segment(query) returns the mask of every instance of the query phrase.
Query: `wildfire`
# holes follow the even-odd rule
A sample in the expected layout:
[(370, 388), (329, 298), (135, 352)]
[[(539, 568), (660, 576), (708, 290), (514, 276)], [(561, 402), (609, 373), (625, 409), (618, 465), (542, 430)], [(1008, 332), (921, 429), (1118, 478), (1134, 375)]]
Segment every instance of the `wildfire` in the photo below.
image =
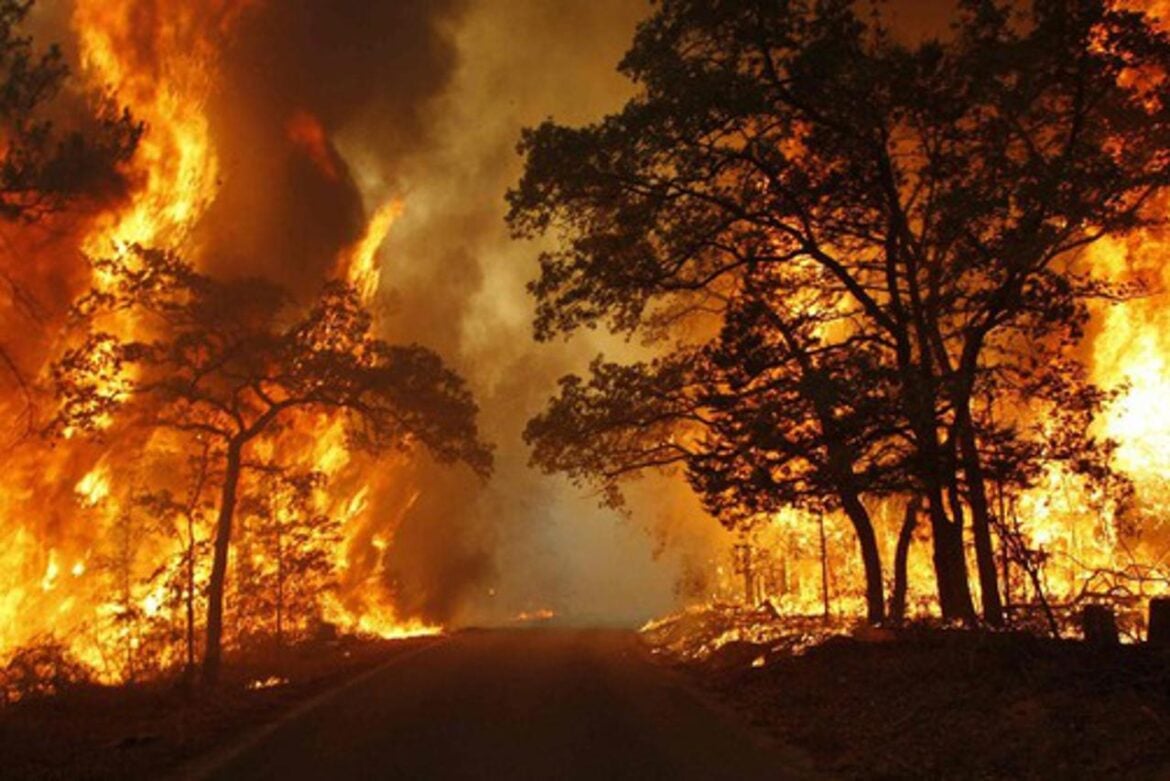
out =
[[(1167, 293), (1161, 292), (1099, 313), (1100, 328), (1091, 344), (1095, 380), (1105, 387), (1127, 386), (1127, 391), (1098, 423), (1099, 435), (1118, 441), (1117, 465), (1134, 482), (1134, 508), (1125, 509), (1113, 498), (1090, 490), (1083, 478), (1056, 466), (1049, 467), (1034, 486), (1006, 509), (1008, 522), (1018, 530), (1037, 556), (1039, 585), (1054, 604), (1071, 604), (1086, 597), (1107, 598), (1132, 611), (1127, 618), (1130, 640), (1142, 633), (1145, 599), (1170, 592), (1170, 526), (1165, 520), (1170, 504), (1170, 422), (1161, 411), (1170, 395), (1170, 369), (1164, 356), (1170, 354), (1170, 330), (1161, 326), (1162, 313), (1168, 310)], [(827, 607), (832, 616), (860, 616), (864, 611), (861, 564), (852, 534), (839, 516), (825, 517), (827, 533), (823, 543), (817, 539), (817, 517), (790, 510), (765, 520), (738, 547), (723, 554), (733, 565), (719, 567), (711, 595), (714, 604), (739, 603), (754, 607), (766, 602), (776, 605), (780, 614), (788, 616), (819, 615)], [(934, 611), (929, 555), (913, 549), (908, 564), (909, 614), (928, 614)], [(1008, 604), (1022, 604), (1037, 598), (1036, 584), (1013, 564), (1009, 566)], [(893, 562), (899, 520), (885, 507), (877, 507), (884, 562)], [(1097, 262), (1123, 263), (1125, 255), (1097, 256)]]
[[(1166, 237), (1153, 231), (1123, 241), (1105, 240), (1093, 245), (1082, 260), (1098, 275), (1113, 282), (1141, 283), (1146, 291), (1129, 301), (1096, 305), (1084, 351), (1093, 380), (1103, 388), (1124, 391), (1095, 425), (1098, 437), (1117, 442), (1116, 465), (1133, 482), (1133, 505), (1089, 487), (1083, 478), (1055, 464), (1046, 469), (1033, 487), (999, 510), (1033, 550), (1038, 570), (1034, 579), (1012, 563), (1003, 564), (1007, 604), (1019, 606), (1037, 599), (1037, 586), (1054, 605), (1071, 605), (1086, 598), (1108, 598), (1123, 609), (1132, 608), (1126, 619), (1129, 640), (1142, 634), (1146, 599), (1170, 592), (1170, 457), (1170, 416), (1163, 414), (1170, 391), (1170, 270), (1165, 263)], [(862, 567), (851, 530), (836, 513), (824, 517), (826, 537), (818, 540), (819, 517), (791, 509), (763, 520), (741, 540), (727, 542), (708, 592), (709, 605), (742, 604), (753, 608), (768, 602), (784, 616), (812, 616), (828, 610), (833, 617), (863, 615)], [(921, 523), (908, 560), (908, 614), (926, 615), (934, 612), (933, 577)], [(898, 508), (879, 504), (873, 507), (883, 562), (892, 564), (900, 521)]]
[(133, 163), (137, 190), (127, 206), (107, 212), (81, 248), (86, 252), (98, 256), (128, 245), (180, 247), (215, 195), (219, 166), (205, 109), (215, 81), (218, 46), (247, 2), (221, 3), (209, 10), (198, 4), (168, 7), (152, 30), (142, 30), (139, 4), (133, 0), (83, 0), (75, 5), (73, 26), (78, 37), (83, 73), (89, 83), (100, 89), (107, 88), (130, 105), (148, 129)]
[[(0, 495), (0, 517), (6, 545), (0, 553), (0, 660), (11, 650), (55, 632), (101, 680), (116, 681), (137, 674), (142, 658), (159, 667), (175, 663), (178, 653), (164, 642), (200, 598), (186, 581), (205, 582), (207, 565), (201, 552), (211, 542), (211, 511), (178, 476), (191, 470), (191, 442), (173, 436), (110, 432), (110, 443), (42, 450), (12, 463), (13, 478)], [(1043, 587), (1064, 601), (1097, 587), (1139, 598), (1165, 590), (1169, 580), (1132, 567), (1139, 560), (1161, 572), (1170, 566), (1170, 482), (1170, 416), (1162, 412), (1170, 393), (1170, 273), (1163, 236), (1151, 234), (1124, 242), (1101, 242), (1088, 252), (1087, 262), (1113, 280), (1145, 279), (1150, 295), (1116, 306), (1098, 308), (1086, 348), (1094, 379), (1107, 388), (1127, 383), (1128, 391), (1100, 423), (1100, 435), (1119, 441), (1118, 461), (1136, 484), (1137, 530), (1126, 528), (1125, 508), (1089, 492), (1078, 478), (1053, 467), (1011, 509), (1011, 520), (1044, 558)], [(135, 245), (179, 250), (201, 260), (192, 238), (217, 196), (222, 169), (209, 112), (219, 78), (219, 56), (250, 0), (158, 4), (147, 14), (140, 0), (75, 0), (72, 20), (83, 81), (90, 90), (126, 103), (147, 130), (125, 173), (131, 190), (87, 221), (74, 253), (57, 261), (62, 280), (84, 276), (74, 256), (104, 257)], [(387, 573), (398, 526), (419, 497), (400, 463), (377, 468), (351, 451), (341, 423), (305, 414), (278, 439), (256, 446), (257, 465), (243, 493), (274, 505), (253, 510), (243, 524), (251, 549), (232, 553), (237, 572), (282, 594), (298, 547), (324, 550), (338, 582), (318, 596), (314, 615), (294, 619), (263, 604), (265, 622), (308, 635), (311, 620), (356, 633), (391, 639), (436, 634), (443, 628), (401, 616)], [(730, 541), (706, 596), (719, 602), (743, 602), (781, 614), (857, 616), (864, 608), (858, 557), (850, 530), (841, 518), (790, 511), (764, 519), (745, 540)], [(370, 304), (382, 284), (381, 249), (406, 204), (393, 197), (372, 211), (362, 237), (337, 255), (334, 270)], [(319, 117), (302, 109), (280, 119), (287, 141), (330, 180), (343, 179), (344, 165)], [(930, 564), (919, 540), (908, 561), (911, 613), (931, 610)], [(898, 508), (877, 508), (884, 561), (892, 561), (897, 540)], [(124, 316), (103, 325), (122, 336), (146, 336), (150, 326)], [(1010, 593), (1023, 602), (1036, 587), (1005, 565)], [(277, 459), (306, 482), (281, 486), (265, 468)], [(519, 612), (512, 620), (524, 623), (553, 620), (555, 611), (542, 607)], [(711, 640), (713, 648), (753, 636), (748, 623)], [(400, 501), (387, 509), (380, 482), (401, 481)], [(257, 627), (236, 615), (231, 630), (242, 638)], [(301, 521), (335, 520), (325, 533)], [(107, 387), (117, 399), (124, 380), (114, 376)], [(90, 282), (107, 287), (112, 281), (99, 270)], [(175, 593), (190, 593), (191, 605), (175, 600)]]
[[(1114, 463), (1133, 484), (1132, 503), (1089, 487), (1083, 478), (1056, 464), (1045, 469), (1033, 487), (998, 510), (1032, 550), (1037, 570), (1033, 579), (1010, 563), (1002, 563), (1008, 605), (1018, 607), (1039, 598), (1038, 589), (1056, 605), (1073, 605), (1084, 599), (1107, 598), (1123, 609), (1133, 607), (1128, 618), (1129, 640), (1142, 634), (1146, 599), (1170, 593), (1170, 415), (1165, 414), (1170, 393), (1170, 268), (1167, 262), (1167, 237), (1164, 229), (1153, 229), (1122, 239), (1106, 238), (1090, 246), (1081, 259), (1082, 269), (1111, 282), (1136, 284), (1145, 290), (1130, 301), (1095, 304), (1082, 353), (1094, 382), (1103, 389), (1123, 391), (1095, 424), (1095, 436), (1118, 443)], [(737, 547), (730, 542), (709, 592), (709, 603), (776, 604), (783, 615), (810, 615), (822, 612), (826, 598), (834, 615), (861, 615), (861, 570), (852, 535), (837, 517), (826, 518), (827, 535), (825, 545), (816, 540), (817, 517), (788, 511), (763, 520)], [(912, 547), (909, 563), (910, 613), (925, 614), (934, 610), (929, 562), (925, 553)], [(889, 506), (875, 507), (883, 563), (893, 561), (899, 519)], [(1118, 0), (1119, 6), (1148, 13), (1164, 28), (1170, 24), (1170, 3), (1165, 0)], [(1120, 78), (1135, 90), (1161, 74), (1126, 72)], [(1156, 208), (1170, 211), (1165, 197)]]
[(380, 269), (377, 256), (379, 249), (385, 241), (393, 225), (403, 212), (403, 203), (395, 199), (386, 203), (376, 211), (370, 220), (364, 236), (343, 258), (345, 276), (357, 289), (365, 301), (370, 302), (380, 283)]
[[(212, 514), (205, 499), (190, 496), (192, 441), (163, 433), (144, 435), (110, 431), (110, 442), (25, 451), (10, 468), (13, 478), (0, 495), (0, 519), (7, 543), (0, 555), (0, 668), (12, 650), (51, 636), (59, 637), (98, 680), (113, 682), (175, 663), (181, 655), (166, 633), (183, 625), (186, 576), (197, 585), (206, 582), (208, 564), (201, 549), (210, 543)], [(218, 57), (253, 0), (213, 0), (201, 3), (166, 3), (149, 9), (139, 0), (77, 0), (72, 17), (82, 81), (89, 90), (126, 105), (146, 129), (136, 153), (123, 172), (130, 192), (89, 218), (73, 252), (43, 262), (78, 264), (81, 257), (106, 258), (136, 246), (177, 250), (199, 266), (201, 248), (191, 239), (218, 194), (222, 168), (209, 111), (220, 77)], [(401, 618), (381, 576), (381, 562), (372, 572), (350, 561), (377, 539), (388, 548), (401, 513), (375, 518), (370, 485), (363, 475), (370, 462), (352, 457), (341, 424), (305, 414), (278, 442), (256, 448), (257, 460), (276, 457), (294, 473), (320, 477), (294, 512), (292, 495), (274, 511), (268, 528), (254, 517), (242, 525), (257, 538), (251, 551), (232, 552), (237, 576), (284, 584), (298, 546), (321, 546), (342, 577), (336, 593), (310, 595), (319, 602), (312, 611), (276, 618), (286, 633), (308, 633), (310, 621), (331, 623), (343, 630), (389, 638), (438, 633), (442, 628)], [(404, 204), (393, 199), (374, 211), (362, 239), (338, 255), (336, 269), (369, 303), (380, 285), (378, 251)], [(287, 120), (288, 141), (331, 178), (340, 178), (344, 161), (334, 152), (326, 131), (312, 113), (299, 112)], [(150, 324), (117, 314), (102, 326), (126, 339), (149, 337)], [(296, 525), (305, 519), (335, 519), (338, 535), (313, 537)], [(263, 495), (270, 490), (266, 471), (247, 475), (247, 494)], [(127, 380), (111, 375), (105, 387), (116, 399)], [(252, 630), (244, 616), (235, 616), (233, 629), (240, 638)], [(88, 281), (102, 290), (112, 282), (99, 268)], [(61, 268), (61, 278), (78, 278), (83, 267)], [(275, 536), (274, 550), (259, 549), (264, 535)], [(203, 596), (192, 596), (196, 614)]]

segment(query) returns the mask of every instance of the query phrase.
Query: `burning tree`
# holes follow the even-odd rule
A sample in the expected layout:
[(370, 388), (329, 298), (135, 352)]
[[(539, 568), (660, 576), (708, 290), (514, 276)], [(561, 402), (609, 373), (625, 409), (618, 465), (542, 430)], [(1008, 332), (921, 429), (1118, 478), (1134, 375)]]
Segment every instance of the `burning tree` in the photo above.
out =
[(179, 530), (181, 546), (177, 561), (167, 561), (155, 572), (153, 579), (161, 578), (173, 604), (181, 605), (184, 620), (183, 641), (185, 650), (184, 673), (186, 684), (191, 685), (196, 677), (196, 605), (198, 600), (196, 572), (199, 560), (206, 551), (206, 541), (199, 540), (196, 530), (205, 514), (214, 509), (207, 495), (210, 479), (209, 470), (212, 452), (209, 441), (202, 441), (199, 453), (189, 457), (191, 482), (183, 497), (178, 497), (168, 488), (138, 496), (136, 502), (164, 524)]
[[(837, 507), (890, 489), (884, 477), (904, 468), (904, 491), (923, 497), (930, 525), (940, 607), (945, 618), (975, 618), (964, 547), (968, 527), (974, 544), (984, 619), (995, 625), (1003, 620), (994, 549), (989, 462), (995, 453), (1013, 452), (1015, 475), (1033, 474), (1046, 449), (1026, 445), (1052, 435), (1038, 419), (1064, 397), (1083, 400), (1089, 420), (1105, 398), (1075, 365), (1090, 300), (1128, 294), (1095, 278), (1082, 250), (1106, 236), (1120, 237), (1163, 220), (1149, 206), (1170, 181), (1170, 41), (1143, 16), (1102, 0), (1038, 0), (1025, 4), (962, 0), (950, 35), (917, 43), (900, 42), (878, 19), (863, 19), (850, 0), (773, 3), (666, 0), (642, 27), (621, 68), (641, 89), (620, 113), (581, 129), (546, 123), (523, 134), (526, 174), (510, 195), (510, 223), (518, 236), (560, 235), (564, 247), (541, 255), (542, 276), (531, 287), (538, 302), (537, 336), (546, 338), (599, 324), (665, 344), (679, 339), (664, 365), (686, 364), (696, 349), (726, 356), (733, 373), (761, 376), (756, 358), (773, 367), (796, 365), (784, 404), (746, 424), (779, 432), (699, 425), (703, 441), (684, 438), (672, 424), (695, 416), (604, 416), (659, 440), (650, 450), (691, 467), (696, 486), (718, 502), (731, 483), (707, 480), (696, 456), (706, 452), (765, 472), (755, 487), (778, 492), (800, 473), (836, 477), (804, 484)], [(591, 394), (574, 378), (531, 431), (538, 462), (608, 482), (628, 467), (656, 467), (660, 459), (630, 462), (621, 447), (605, 454), (594, 442), (597, 409), (620, 411), (624, 400), (656, 382), (661, 361), (624, 367), (621, 383), (614, 368), (595, 363)], [(759, 311), (755, 330), (769, 333), (748, 351), (727, 351), (726, 326), (743, 311)], [(833, 433), (875, 401), (885, 422), (865, 436)], [(1068, 369), (1058, 392), (1026, 375), (1055, 358)], [(724, 421), (742, 421), (755, 409), (737, 394), (724, 398)], [(803, 332), (792, 328), (811, 301), (828, 321)], [(769, 456), (770, 441), (797, 447), (800, 469)], [(1096, 448), (1082, 417), (1069, 431), (1081, 454)], [(792, 282), (814, 268), (815, 282)], [(800, 366), (800, 353), (816, 356), (808, 368)]]
[(891, 400), (889, 374), (859, 338), (828, 345), (817, 335), (840, 318), (815, 288), (816, 274), (787, 275), (788, 290), (800, 285), (811, 295), (799, 307), (777, 308), (759, 283), (768, 270), (762, 269), (744, 284), (753, 288), (728, 307), (722, 329), (700, 349), (681, 351), (663, 360), (631, 366), (595, 362), (589, 384), (570, 378), (562, 381), (560, 397), (528, 426), (525, 437), (535, 445), (534, 460), (549, 470), (564, 469), (579, 480), (600, 480), (614, 505), (621, 503), (618, 480), (649, 468), (683, 467), (711, 513), (732, 529), (748, 530), (761, 516), (794, 507), (818, 513), (840, 509), (849, 520), (859, 544), (864, 569), (867, 616), (874, 624), (886, 617), (882, 566), (874, 525), (861, 497), (887, 495), (907, 489), (902, 425)]
[(251, 583), (238, 583), (239, 592), (256, 605), (249, 612), (263, 624), (263, 617), (269, 617), (277, 648), (283, 647), (286, 637), (298, 627), (303, 630), (319, 609), (318, 594), (332, 587), (333, 566), (336, 548), (341, 544), (340, 522), (314, 507), (313, 494), (324, 488), (325, 476), (318, 472), (291, 472), (278, 468), (268, 468), (261, 477), (261, 488), (240, 507), (246, 525), (244, 542), (250, 548), (239, 558), (241, 578)]
[[(62, 406), (56, 428), (67, 437), (82, 432), (99, 436), (128, 427), (168, 430), (207, 442), (219, 481), (212, 568), (208, 585), (204, 679), (214, 683), (221, 663), (224, 590), (241, 481), (251, 466), (249, 447), (259, 439), (278, 441), (282, 429), (309, 415), (344, 421), (350, 447), (374, 452), (422, 445), (442, 461), (464, 461), (483, 475), (490, 471), (491, 451), (479, 441), (475, 421), (476, 407), (461, 378), (445, 366), (437, 355), (419, 346), (394, 346), (374, 336), (372, 318), (353, 289), (341, 283), (331, 283), (309, 307), (297, 307), (278, 287), (259, 279), (224, 281), (208, 278), (172, 252), (135, 248), (123, 255), (94, 262), (96, 285), (74, 308), (83, 335), (55, 366), (53, 375)], [(129, 316), (136, 325), (132, 334), (118, 330)]]
[[(103, 197), (122, 191), (125, 183), (120, 168), (134, 153), (144, 128), (108, 96), (97, 99), (83, 112), (64, 110), (59, 95), (70, 73), (56, 44), (38, 52), (31, 38), (21, 31), (33, 6), (32, 0), (2, 0), (0, 8), (0, 220), (32, 224), (84, 196)], [(21, 268), (0, 264), (0, 274), (15, 309), (27, 319), (38, 321), (43, 317), (40, 303), (22, 279)], [(24, 386), (27, 372), (9, 348), (0, 343), (0, 365)]]

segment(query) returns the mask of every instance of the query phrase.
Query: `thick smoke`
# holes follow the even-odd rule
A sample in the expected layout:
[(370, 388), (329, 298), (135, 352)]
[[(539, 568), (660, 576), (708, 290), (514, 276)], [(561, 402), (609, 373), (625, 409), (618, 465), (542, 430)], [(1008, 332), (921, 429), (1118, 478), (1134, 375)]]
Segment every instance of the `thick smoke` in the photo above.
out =
[[(339, 127), (339, 149), (364, 172), (358, 175), (370, 192), (388, 191), (403, 196), (407, 211), (386, 245), (388, 328), (397, 337), (423, 340), (457, 363), (476, 387), (488, 436), (499, 444), (497, 476), (484, 488), (459, 475), (422, 468), (418, 479), (423, 497), (405, 520), (391, 559), (392, 570), (423, 599), (422, 610), (458, 620), (501, 620), (519, 610), (549, 607), (579, 620), (631, 621), (673, 608), (684, 584), (701, 589), (733, 541), (699, 507), (680, 479), (651, 479), (631, 492), (632, 521), (621, 520), (562, 479), (544, 477), (527, 468), (528, 452), (519, 435), (526, 421), (543, 407), (559, 376), (582, 369), (598, 351), (618, 359), (632, 348), (597, 336), (578, 337), (568, 344), (535, 345), (530, 338), (531, 306), (523, 287), (535, 272), (536, 247), (510, 241), (503, 223), (502, 192), (519, 178), (522, 162), (513, 151), (521, 129), (553, 116), (560, 123), (586, 123), (621, 107), (633, 88), (615, 69), (640, 20), (651, 11), (648, 3), (614, 0), (547, 3), (542, 0), (482, 0), (467, 5), (451, 27), (457, 61), (448, 86), (420, 112), (424, 142), (402, 155), (389, 155), (361, 123)], [(887, 7), (892, 22), (911, 37), (945, 35), (953, 4), (937, 0), (901, 0)]]
[[(523, 287), (534, 272), (537, 248), (512, 243), (503, 222), (503, 191), (519, 177), (521, 162), (513, 150), (521, 128), (554, 114), (559, 121), (584, 122), (620, 106), (630, 89), (614, 70), (647, 6), (626, 0), (548, 3), (541, 0), (403, 0), (387, 3), (269, 0), (244, 15), (219, 64), (222, 82), (209, 109), (222, 173), (220, 192), (196, 236), (205, 267), (220, 274), (264, 274), (305, 297), (330, 273), (339, 250), (359, 238), (369, 212), (390, 198), (400, 198), (405, 210), (383, 250), (384, 272), (378, 303), (387, 337), (433, 347), (469, 379), (481, 403), (484, 435), (498, 445), (496, 476), (486, 484), (463, 469), (420, 462), (395, 468), (375, 482), (395, 487), (372, 493), (371, 525), (395, 530), (383, 570), (403, 613), (446, 622), (500, 621), (519, 611), (550, 607), (561, 613), (631, 621), (671, 607), (678, 563), (674, 554), (653, 558), (661, 543), (640, 527), (597, 509), (595, 498), (530, 470), (520, 430), (554, 390), (556, 377), (581, 367), (601, 346), (584, 342), (538, 348), (530, 338), (531, 307)], [(658, 500), (638, 516), (655, 529), (678, 528), (680, 517), (700, 518), (694, 507)], [(350, 561), (374, 569), (379, 562), (359, 551)], [(404, 496), (418, 496), (404, 511)]]
[(425, 594), (425, 609), (457, 621), (503, 620), (520, 611), (550, 608), (572, 619), (632, 621), (672, 607), (678, 571), (678, 550), (653, 558), (658, 541), (642, 526), (685, 531), (687, 518), (700, 521), (700, 539), (715, 530), (681, 499), (686, 491), (670, 490), (638, 506), (640, 526), (597, 509), (597, 501), (559, 479), (543, 477), (527, 467), (529, 453), (519, 436), (526, 421), (543, 407), (562, 373), (580, 370), (598, 350), (622, 351), (626, 345), (579, 339), (569, 344), (535, 345), (531, 338), (532, 307), (523, 287), (534, 273), (538, 247), (511, 242), (503, 222), (505, 190), (519, 178), (522, 160), (513, 152), (521, 129), (551, 115), (564, 122), (586, 122), (621, 106), (631, 88), (614, 70), (647, 6), (623, 1), (558, 3), (480, 2), (467, 7), (453, 30), (458, 62), (449, 87), (428, 108), (428, 143), (387, 165), (375, 139), (358, 127), (342, 128), (339, 145), (349, 160), (363, 161), (373, 190), (383, 187), (405, 199), (406, 211), (386, 245), (387, 328), (398, 338), (418, 339), (438, 349), (468, 375), (482, 404), (485, 434), (498, 444), (496, 477), (483, 487), (464, 475), (419, 467), (420, 500), (405, 520), (391, 555), (391, 570), (403, 581), (403, 595)]
[(329, 271), (337, 250), (358, 238), (364, 223), (362, 195), (349, 165), (338, 157), (331, 141), (342, 128), (361, 128), (387, 167), (427, 142), (426, 107), (448, 86), (455, 63), (456, 51), (447, 30), (462, 5), (454, 0), (400, 0), (389, 4), (351, 0), (323, 3), (312, 0), (285, 0), (262, 4), (244, 16), (220, 63), (222, 80), (211, 113), (223, 175), (222, 187), (204, 226), (211, 269), (261, 273), (301, 292), (312, 289)]

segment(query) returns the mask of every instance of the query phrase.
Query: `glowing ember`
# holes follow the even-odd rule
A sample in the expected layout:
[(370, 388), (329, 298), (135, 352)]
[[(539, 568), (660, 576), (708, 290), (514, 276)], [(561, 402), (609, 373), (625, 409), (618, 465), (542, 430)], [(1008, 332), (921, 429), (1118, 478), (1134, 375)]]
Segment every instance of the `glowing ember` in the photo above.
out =
[(288, 684), (288, 679), (280, 676), (270, 676), (266, 678), (254, 680), (247, 684), (247, 689), (252, 691), (269, 689), (283, 686)]
[(547, 608), (540, 608), (538, 609), (522, 611), (514, 616), (512, 620), (517, 623), (537, 623), (550, 621), (556, 617), (556, 612)]

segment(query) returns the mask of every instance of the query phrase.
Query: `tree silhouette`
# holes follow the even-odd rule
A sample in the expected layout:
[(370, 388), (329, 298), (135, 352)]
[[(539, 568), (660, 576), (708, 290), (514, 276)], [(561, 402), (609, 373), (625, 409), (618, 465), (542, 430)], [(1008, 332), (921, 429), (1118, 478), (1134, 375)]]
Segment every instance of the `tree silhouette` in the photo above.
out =
[[(521, 237), (557, 233), (562, 247), (541, 255), (541, 276), (531, 287), (538, 304), (536, 332), (542, 339), (603, 323), (616, 331), (703, 339), (749, 289), (744, 281), (760, 267), (820, 269), (820, 296), (832, 299), (845, 326), (824, 337), (851, 354), (860, 345), (887, 373), (909, 443), (913, 493), (923, 495), (931, 530), (940, 606), (946, 618), (975, 619), (963, 544), (969, 517), (986, 621), (1002, 622), (986, 471), (987, 437), (1013, 435), (1012, 427), (989, 433), (990, 411), (1005, 401), (1003, 377), (1040, 345), (1068, 347), (1081, 337), (1085, 301), (1108, 291), (1084, 264), (1082, 249), (1106, 235), (1122, 235), (1163, 218), (1150, 204), (1170, 179), (1170, 41), (1143, 16), (1102, 0), (1034, 0), (1028, 3), (962, 0), (949, 36), (906, 45), (848, 0), (782, 2), (666, 0), (641, 28), (621, 67), (641, 90), (620, 112), (584, 128), (568, 128), (550, 121), (523, 134), (526, 174), (509, 195), (511, 227)], [(805, 292), (800, 286), (773, 299), (787, 304)], [(798, 410), (783, 425), (803, 426)], [(846, 388), (852, 381), (847, 373), (832, 382)]]
[[(373, 335), (372, 319), (351, 287), (331, 282), (309, 309), (297, 309), (278, 287), (257, 278), (222, 282), (201, 274), (172, 252), (135, 248), (124, 255), (94, 262), (96, 287), (79, 301), (74, 312), (84, 331), (81, 341), (55, 364), (53, 374), (61, 405), (57, 429), (67, 434), (77, 431), (99, 434), (115, 424), (162, 427), (197, 436), (210, 443), (221, 479), (208, 598), (204, 679), (216, 682), (222, 655), (223, 599), (232, 531), (247, 448), (257, 438), (274, 435), (299, 412), (311, 411), (345, 420), (350, 447), (376, 453), (391, 448), (425, 447), (442, 462), (463, 461), (485, 476), (491, 469), (491, 450), (478, 439), (475, 404), (462, 379), (425, 347), (391, 345)], [(137, 319), (133, 334), (115, 332), (128, 317)]]
[[(799, 310), (775, 300), (775, 280), (766, 293), (755, 279), (756, 273), (728, 311), (720, 337), (708, 348), (712, 356), (703, 397), (712, 414), (713, 426), (690, 470), (691, 481), (717, 516), (772, 514), (790, 506), (818, 513), (840, 510), (853, 525), (866, 577), (867, 619), (876, 624), (885, 618), (883, 567), (874, 527), (863, 498), (881, 498), (909, 489), (907, 433), (898, 411), (891, 372), (882, 365), (880, 352), (857, 334), (835, 341), (824, 337), (839, 325), (834, 303), (815, 296), (802, 296)], [(791, 279), (780, 288), (791, 294)]]
[[(549, 471), (567, 471), (576, 481), (600, 484), (614, 504), (620, 502), (619, 480), (644, 470), (682, 467), (708, 510), (729, 528), (748, 529), (760, 516), (794, 506), (816, 512), (842, 510), (855, 530), (865, 571), (868, 621), (879, 624), (885, 616), (882, 564), (873, 523), (861, 497), (884, 495), (906, 489), (905, 447), (896, 441), (902, 425), (890, 396), (888, 374), (867, 348), (854, 341), (828, 344), (817, 334), (834, 326), (838, 315), (802, 274), (808, 293), (798, 308), (786, 308), (768, 300), (778, 280), (761, 281), (762, 271), (745, 284), (745, 292), (727, 310), (723, 330), (700, 349), (680, 352), (663, 360), (627, 366), (595, 362), (587, 385), (573, 376), (562, 381), (560, 397), (526, 429), (526, 439), (535, 446), (533, 461)], [(790, 292), (800, 280), (787, 275), (782, 286)]]

